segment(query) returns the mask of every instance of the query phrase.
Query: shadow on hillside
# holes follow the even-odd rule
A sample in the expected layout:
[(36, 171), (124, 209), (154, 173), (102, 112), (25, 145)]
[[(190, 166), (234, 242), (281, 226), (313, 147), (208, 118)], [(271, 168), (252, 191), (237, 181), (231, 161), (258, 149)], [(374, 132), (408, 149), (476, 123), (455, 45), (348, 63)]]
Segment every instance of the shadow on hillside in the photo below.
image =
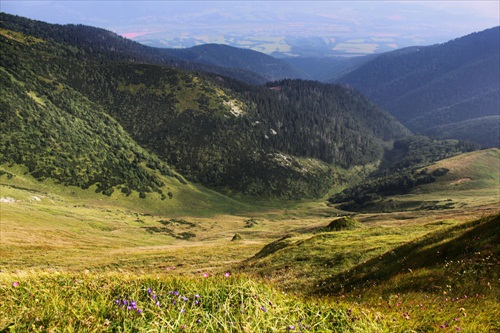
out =
[[(471, 262), (481, 263), (485, 252), (492, 253), (491, 258), (498, 260), (500, 253), (500, 213), (492, 216), (482, 218), (435, 232), (422, 238), (412, 241), (382, 255), (360, 264), (350, 270), (336, 275), (320, 283), (323, 287), (316, 292), (320, 294), (329, 294), (349, 291), (371, 285), (381, 284), (398, 275), (407, 275), (408, 278), (400, 279), (404, 281), (397, 287), (403, 291), (415, 290), (420, 288), (433, 289), (432, 280), (439, 280), (439, 276), (430, 277), (426, 274), (413, 274), (422, 269), (438, 269), (441, 264), (444, 268), (447, 263), (460, 260)], [(488, 270), (490, 263), (484, 263)], [(418, 281), (423, 279), (430, 279), (425, 281)], [(498, 266), (498, 262), (492, 266)]]

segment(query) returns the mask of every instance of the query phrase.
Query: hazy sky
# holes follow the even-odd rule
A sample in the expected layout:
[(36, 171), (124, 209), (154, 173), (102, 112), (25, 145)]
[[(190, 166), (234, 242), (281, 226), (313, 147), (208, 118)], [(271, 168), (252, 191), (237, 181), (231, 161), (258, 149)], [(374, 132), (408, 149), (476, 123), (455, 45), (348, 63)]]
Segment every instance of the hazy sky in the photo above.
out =
[(242, 36), (261, 39), (284, 36), (289, 39), (318, 36), (322, 38), (353, 40), (369, 39), (378, 41), (386, 37), (388, 45), (399, 47), (414, 45), (426, 45), (442, 42), (474, 32), (500, 25), (500, 1), (289, 1), (38, 1), (0, 0), (1, 11), (53, 23), (78, 23), (105, 28), (127, 37), (139, 40), (152, 39), (163, 40), (166, 45), (173, 39), (186, 40), (190, 38), (196, 42), (212, 42), (231, 43), (231, 36), (239, 39), (240, 45)]

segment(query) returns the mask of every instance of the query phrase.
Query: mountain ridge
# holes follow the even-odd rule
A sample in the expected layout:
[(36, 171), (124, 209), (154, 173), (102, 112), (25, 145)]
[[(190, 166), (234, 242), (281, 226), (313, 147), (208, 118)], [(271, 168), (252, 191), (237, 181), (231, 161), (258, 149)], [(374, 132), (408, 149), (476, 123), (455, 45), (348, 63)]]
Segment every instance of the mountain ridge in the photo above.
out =
[[(394, 116), (411, 130), (418, 134), (428, 135), (439, 133), (433, 127), (442, 126), (488, 116), (496, 116), (500, 107), (499, 97), (500, 87), (500, 26), (451, 40), (446, 43), (422, 47), (412, 47), (383, 54), (334, 81), (355, 87)], [(480, 140), (483, 147), (499, 147), (500, 143), (496, 137), (489, 140)], [(498, 123), (491, 123), (489, 132), (499, 131), (500, 127)], [(468, 130), (471, 134), (481, 129), (470, 125)], [(452, 138), (464, 139), (464, 135)]]

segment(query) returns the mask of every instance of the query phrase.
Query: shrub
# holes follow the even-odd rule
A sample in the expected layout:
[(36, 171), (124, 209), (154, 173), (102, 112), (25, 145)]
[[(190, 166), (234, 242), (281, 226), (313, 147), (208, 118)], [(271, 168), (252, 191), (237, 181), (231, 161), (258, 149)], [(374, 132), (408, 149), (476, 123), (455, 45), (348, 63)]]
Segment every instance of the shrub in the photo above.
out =
[(334, 220), (330, 222), (330, 224), (326, 227), (327, 231), (333, 231), (350, 230), (357, 229), (363, 227), (361, 223), (350, 217), (344, 217), (346, 216), (339, 218)]

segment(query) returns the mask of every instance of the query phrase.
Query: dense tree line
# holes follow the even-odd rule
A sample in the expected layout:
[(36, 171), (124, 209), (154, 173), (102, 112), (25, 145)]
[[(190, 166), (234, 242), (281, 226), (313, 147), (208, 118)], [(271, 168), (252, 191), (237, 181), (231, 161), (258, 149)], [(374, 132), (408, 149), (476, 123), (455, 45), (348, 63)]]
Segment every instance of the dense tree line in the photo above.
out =
[(98, 191), (110, 195), (116, 187), (128, 194), (133, 190), (141, 192), (161, 192), (160, 188), (164, 185), (158, 175), (179, 177), (168, 166), (136, 144), (117, 122), (104, 112), (102, 108), (77, 91), (55, 79), (51, 68), (43, 60), (45, 53), (33, 53), (29, 50), (38, 46), (45, 50), (52, 51), (52, 47), (40, 41), (36, 42), (22, 35), (12, 35), (7, 39), (3, 34), (0, 53), (1, 125), (2, 139), (0, 143), (0, 163), (14, 163), (26, 165), (30, 173), (39, 180), (52, 178), (66, 185), (75, 185), (86, 188), (96, 183)]
[(391, 150), (386, 151), (384, 158), (386, 165), (382, 167), (378, 174), (383, 173), (388, 174), (421, 167), (425, 166), (436, 161), (454, 156), (461, 153), (473, 151), (479, 148), (477, 144), (468, 141), (452, 140), (437, 140), (422, 136), (411, 136), (395, 141)]
[(352, 206), (353, 204), (359, 207), (367, 206), (384, 197), (400, 194), (408, 194), (419, 185), (435, 182), (437, 176), (441, 176), (447, 173), (448, 169), (438, 169), (439, 171), (435, 173), (429, 173), (425, 170), (419, 171), (409, 171), (401, 172), (365, 181), (361, 184), (349, 188), (331, 197), (328, 201), (335, 204), (342, 203), (346, 206)]

